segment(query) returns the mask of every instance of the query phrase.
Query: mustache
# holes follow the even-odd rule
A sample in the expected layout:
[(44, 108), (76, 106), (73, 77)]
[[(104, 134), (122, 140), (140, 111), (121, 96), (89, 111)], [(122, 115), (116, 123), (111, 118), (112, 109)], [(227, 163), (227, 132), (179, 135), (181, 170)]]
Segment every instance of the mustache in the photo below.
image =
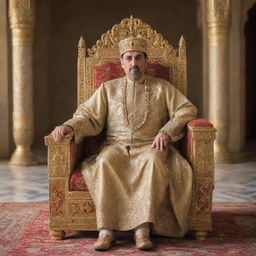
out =
[(130, 71), (133, 69), (135, 69), (140, 70), (138, 66), (136, 65), (132, 66), (129, 68), (129, 72)]

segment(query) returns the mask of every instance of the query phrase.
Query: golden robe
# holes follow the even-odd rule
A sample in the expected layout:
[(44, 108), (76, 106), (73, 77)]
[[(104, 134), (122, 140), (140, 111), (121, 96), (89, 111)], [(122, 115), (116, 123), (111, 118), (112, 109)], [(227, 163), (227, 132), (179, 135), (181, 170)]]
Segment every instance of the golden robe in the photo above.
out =
[(99, 134), (106, 126), (106, 139), (101, 147), (100, 152), (86, 159), (82, 164), (82, 172), (96, 207), (97, 229), (106, 228), (116, 230), (130, 230), (145, 222), (150, 222), (153, 233), (169, 236), (180, 237), (186, 233), (187, 229), (188, 213), (191, 199), (192, 183), (192, 171), (186, 160), (170, 145), (162, 152), (150, 147), (159, 130), (164, 130), (170, 137), (172, 141), (176, 141), (182, 137), (184, 127), (188, 121), (196, 117), (196, 109), (189, 100), (168, 82), (161, 79), (146, 76), (137, 82), (133, 83), (127, 81), (125, 77), (103, 83), (89, 99), (79, 106), (72, 119), (64, 123), (73, 127), (75, 134), (75, 141), (79, 142), (86, 136), (93, 136)]

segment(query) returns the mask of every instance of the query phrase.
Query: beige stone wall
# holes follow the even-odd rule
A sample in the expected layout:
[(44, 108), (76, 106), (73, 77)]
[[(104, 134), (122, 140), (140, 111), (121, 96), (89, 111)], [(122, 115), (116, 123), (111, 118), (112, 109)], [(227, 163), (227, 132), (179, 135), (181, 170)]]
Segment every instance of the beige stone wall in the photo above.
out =
[(64, 121), (71, 116), (75, 109), (76, 105), (76, 68), (77, 46), (78, 41), (81, 35), (85, 38), (87, 47), (91, 47), (100, 37), (105, 32), (115, 24), (120, 22), (124, 18), (132, 15), (141, 19), (150, 25), (159, 32), (176, 48), (180, 37), (183, 33), (187, 42), (188, 68), (188, 96), (199, 109), (199, 113), (202, 113), (202, 79), (201, 75), (202, 67), (202, 55), (201, 32), (197, 24), (197, 0), (190, 1), (184, 0), (179, 1), (171, 0), (161, 0), (158, 4), (156, 1), (146, 0), (134, 1), (136, 0), (102, 1), (98, 0), (90, 1), (79, 0), (73, 1), (65, 0), (43, 1), (37, 1), (36, 14), (36, 18), (34, 62), (34, 67), (35, 73), (34, 77), (35, 113), (35, 147), (43, 147), (43, 135), (47, 134), (54, 126)]

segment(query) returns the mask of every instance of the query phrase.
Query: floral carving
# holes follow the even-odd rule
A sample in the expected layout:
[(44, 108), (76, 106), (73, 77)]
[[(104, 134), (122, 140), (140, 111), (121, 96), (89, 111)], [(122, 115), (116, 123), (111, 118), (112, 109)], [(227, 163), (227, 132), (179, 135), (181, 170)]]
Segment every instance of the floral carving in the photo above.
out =
[(95, 212), (95, 206), (93, 202), (93, 200), (78, 200), (74, 201), (70, 201), (69, 204), (69, 209), (72, 216), (79, 217), (84, 217), (86, 213), (87, 214)]
[(98, 40), (94, 46), (90, 49), (88, 49), (88, 53), (91, 57), (97, 54), (101, 49), (108, 48), (118, 48), (118, 42), (123, 39), (130, 36), (142, 37), (148, 41), (148, 45), (153, 48), (158, 48), (165, 49), (169, 56), (176, 56), (177, 51), (167, 42), (169, 41), (164, 40), (162, 35), (154, 30), (148, 25), (144, 23), (139, 19), (131, 17), (129, 18), (123, 19), (120, 24), (114, 25), (111, 30), (108, 31), (102, 35), (100, 40)]
[(66, 147), (60, 147), (62, 146), (58, 147), (50, 147), (49, 149), (50, 151), (49, 155), (48, 164), (50, 170), (49, 175), (51, 177), (55, 177), (55, 176), (59, 177), (63, 177), (66, 175), (68, 167), (68, 160), (69, 162), (68, 156), (68, 152)]
[(203, 215), (207, 215), (211, 214), (211, 210), (212, 194), (212, 179), (208, 178), (206, 179), (201, 179), (196, 182), (196, 201), (195, 199), (196, 205), (195, 204), (196, 215), (198, 216)]
[(58, 179), (54, 180), (50, 180), (49, 185), (50, 203), (50, 210), (51, 216), (63, 216), (65, 212), (64, 208), (65, 196), (65, 180), (61, 179)]

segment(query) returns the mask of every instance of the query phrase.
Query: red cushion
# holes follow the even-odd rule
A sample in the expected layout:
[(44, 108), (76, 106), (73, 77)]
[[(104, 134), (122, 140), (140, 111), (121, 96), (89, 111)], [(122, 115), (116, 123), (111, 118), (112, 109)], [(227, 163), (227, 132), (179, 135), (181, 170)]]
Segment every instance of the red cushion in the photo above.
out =
[[(98, 66), (94, 67), (93, 70), (93, 80), (94, 88), (97, 89), (100, 85), (102, 82), (117, 78), (124, 76), (124, 72), (119, 61), (117, 62), (110, 62), (110, 61)], [(146, 73), (146, 74), (166, 80), (172, 82), (172, 70), (170, 67), (161, 65), (162, 64), (157, 63), (157, 61), (149, 61), (147, 66)]]
[(213, 126), (210, 122), (205, 119), (196, 119), (191, 121), (187, 124), (191, 127), (205, 127), (212, 128)]
[(172, 77), (170, 77), (170, 70), (171, 68), (167, 66), (164, 66), (160, 64), (155, 61), (149, 61), (147, 66), (146, 73), (147, 74), (151, 76), (163, 79), (167, 81), (172, 81)]
[(124, 76), (124, 72), (121, 66), (120, 62), (106, 62), (106, 63), (99, 66), (94, 67), (93, 72), (93, 80), (94, 88), (97, 89), (100, 85), (102, 82), (117, 78)]
[(83, 176), (81, 172), (81, 166), (78, 168), (71, 174), (69, 188), (70, 191), (88, 191), (88, 189), (84, 180)]

